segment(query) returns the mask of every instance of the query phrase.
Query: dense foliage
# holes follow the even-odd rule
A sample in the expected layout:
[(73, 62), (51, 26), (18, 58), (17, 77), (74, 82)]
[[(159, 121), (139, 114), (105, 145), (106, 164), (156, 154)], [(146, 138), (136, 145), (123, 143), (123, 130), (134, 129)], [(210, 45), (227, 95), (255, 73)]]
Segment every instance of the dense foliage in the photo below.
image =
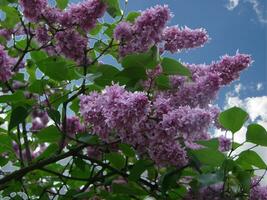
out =
[[(68, 0), (57, 0), (55, 5), (49, 4), (47, 0), (1, 0), (2, 19), (0, 23), (0, 81), (1, 90), (0, 103), (1, 107), (0, 156), (1, 175), (0, 180), (1, 199), (148, 199), (172, 199), (191, 200), (236, 199), (267, 200), (267, 188), (259, 184), (263, 177), (254, 176), (255, 170), (267, 170), (267, 165), (253, 149), (257, 146), (267, 146), (267, 131), (257, 123), (248, 125), (245, 142), (241, 144), (235, 142), (235, 133), (239, 131), (249, 118), (248, 114), (240, 108), (234, 107), (220, 113), (220, 109), (212, 104), (221, 88), (239, 78), (240, 72), (248, 67), (252, 61), (249, 55), (237, 53), (233, 56), (225, 55), (219, 60), (208, 65), (186, 64), (165, 55), (203, 46), (209, 39), (206, 30), (166, 25), (173, 15), (167, 5), (162, 6), (158, 5), (141, 12), (130, 12), (126, 14), (121, 10), (118, 0), (84, 0), (77, 4), (68, 4)], [(210, 134), (217, 128), (230, 132), (232, 137), (221, 136), (217, 139)], [(244, 149), (244, 144), (249, 142), (256, 145), (248, 149)]]

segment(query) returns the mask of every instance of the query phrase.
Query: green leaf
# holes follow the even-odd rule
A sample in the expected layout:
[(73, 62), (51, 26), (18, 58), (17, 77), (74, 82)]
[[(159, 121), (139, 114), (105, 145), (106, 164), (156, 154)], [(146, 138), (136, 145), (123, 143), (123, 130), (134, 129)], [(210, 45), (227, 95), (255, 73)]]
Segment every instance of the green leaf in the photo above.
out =
[(153, 165), (153, 162), (148, 160), (138, 160), (134, 165), (132, 169), (130, 171), (129, 180), (133, 181), (137, 181), (140, 177), (143, 172)]
[(50, 118), (58, 124), (60, 124), (60, 116), (61, 116), (59, 111), (54, 109), (51, 109), (47, 110), (47, 112)]
[(132, 23), (136, 21), (134, 20), (142, 14), (139, 12), (134, 11), (132, 12), (131, 12), (127, 15), (126, 20), (127, 21), (131, 22)]
[(94, 145), (99, 144), (99, 140), (98, 136), (94, 135), (87, 134), (83, 134), (81, 135), (83, 136), (79, 137), (79, 141), (89, 144)]
[(119, 144), (119, 147), (122, 151), (125, 156), (130, 157), (135, 157), (135, 151), (134, 150), (130, 145), (126, 144)]
[(219, 119), (219, 123), (225, 128), (229, 130), (233, 133), (235, 133), (242, 128), (243, 124), (244, 124), (248, 117), (248, 115), (245, 111), (240, 108), (236, 107), (233, 107), (229, 109), (221, 113), (220, 112)]
[(225, 155), (219, 151), (212, 149), (206, 148), (202, 148), (204, 149), (194, 150), (191, 151), (193, 154), (201, 163), (202, 164), (208, 165), (214, 167), (221, 166), (223, 163), (225, 159)]
[(147, 79), (146, 78), (146, 72), (145, 68), (141, 67), (133, 67), (131, 68), (126, 68), (124, 69), (116, 75), (115, 80), (120, 83), (129, 86), (133, 86), (138, 82), (141, 80)]
[(56, 0), (57, 4), (57, 7), (63, 10), (64, 9), (67, 7), (69, 0)]
[(5, 20), (1, 22), (2, 26), (6, 28), (13, 28), (20, 20), (18, 12), (14, 7), (7, 6), (3, 6), (2, 8), (1, 6), (1, 11), (2, 9), (5, 13)]
[(46, 75), (52, 79), (53, 79), (57, 81), (70, 80), (77, 78), (78, 78), (76, 74), (71, 72), (68, 68), (67, 64), (64, 59), (63, 59), (59, 57), (50, 57), (43, 60), (41, 60), (36, 63), (40, 70)]
[(26, 100), (24, 93), (21, 91), (16, 91), (15, 93), (8, 95), (4, 95), (0, 96), (0, 103), (13, 103)]
[(178, 75), (187, 76), (191, 76), (191, 73), (189, 69), (181, 64), (181, 63), (173, 59), (164, 57), (166, 58), (163, 58), (161, 65), (164, 73), (168, 75)]
[(107, 154), (106, 155), (106, 159), (109, 160), (112, 166), (118, 169), (122, 169), (123, 168), (125, 164), (125, 160), (124, 156), (118, 153), (112, 152)]
[(169, 77), (165, 75), (161, 74), (162, 75), (157, 76), (155, 80), (156, 84), (158, 87), (158, 88), (163, 90), (170, 89), (170, 84)]
[(201, 185), (201, 187), (204, 187), (212, 185), (217, 183), (222, 182), (224, 177), (222, 172), (215, 172), (217, 173), (213, 173), (201, 174), (199, 175), (198, 179)]
[(120, 8), (119, 1), (117, 0), (103, 0), (107, 5), (108, 6), (107, 11), (110, 16), (114, 18), (118, 16), (121, 16), (122, 14), (122, 12)]
[(195, 142), (197, 143), (204, 146), (209, 148), (211, 149), (218, 150), (219, 146), (219, 142), (217, 138), (212, 138), (214, 139), (206, 140), (199, 141)]
[[(236, 161), (238, 164), (242, 166), (244, 163), (244, 166), (248, 166), (245, 164), (249, 164), (250, 166), (254, 166), (260, 169), (266, 169), (267, 166), (260, 156), (255, 152), (250, 150), (245, 150), (247, 151), (244, 151), (240, 154), (238, 159)], [(249, 168), (250, 170), (250, 167)]]
[(246, 171), (239, 171), (237, 175), (237, 179), (238, 179), (242, 188), (244, 192), (249, 192), (251, 185), (251, 173)]
[(122, 66), (125, 68), (131, 68), (142, 67), (146, 69), (147, 68), (154, 68), (158, 63), (159, 65), (159, 53), (157, 47), (153, 46), (149, 51), (144, 53), (132, 54), (127, 56), (122, 59)]
[(45, 52), (41, 51), (34, 51), (30, 53), (32, 60), (35, 62), (41, 61), (47, 59), (47, 54)]
[(54, 143), (54, 144), (49, 145), (41, 155), (37, 157), (37, 160), (41, 160), (47, 158), (51, 156), (56, 153), (59, 148), (58, 145)]
[(13, 108), (11, 113), (10, 122), (8, 128), (9, 131), (20, 124), (21, 123), (26, 119), (29, 114), (30, 108), (29, 106), (25, 105), (23, 106), (19, 106), (14, 108), (14, 110)]
[(176, 169), (172, 169), (168, 170), (164, 175), (163, 174), (160, 180), (160, 184), (163, 192), (164, 191), (165, 192), (171, 188), (176, 188), (177, 186), (177, 181), (181, 176), (181, 171)]
[(259, 145), (263, 146), (267, 146), (267, 130), (266, 132), (265, 128), (258, 124), (250, 124), (247, 128), (246, 137), (246, 141), (249, 142)]
[(114, 193), (123, 194), (133, 195), (138, 196), (142, 196), (147, 194), (146, 192), (137, 185), (133, 183), (130, 183), (126, 184), (112, 184), (112, 190)]
[(36, 133), (36, 137), (38, 138), (39, 142), (47, 142), (51, 143), (58, 142), (62, 135), (62, 133), (54, 126), (52, 125), (46, 128), (41, 130), (40, 132)]
[(8, 151), (13, 151), (12, 145), (12, 141), (10, 137), (8, 136), (10, 135), (4, 134), (0, 134), (0, 152), (1, 154)]
[(102, 29), (103, 25), (99, 23), (97, 23), (96, 27), (94, 27), (91, 31), (90, 29), (90, 34), (94, 36), (98, 34)]
[(95, 79), (94, 82), (99, 85), (102, 86), (110, 85), (112, 81), (113, 81), (115, 76), (120, 72), (118, 69), (111, 65), (100, 65), (96, 67), (95, 72), (96, 73), (100, 73), (101, 75), (100, 77)]
[(30, 84), (29, 88), (28, 88), (30, 92), (39, 94), (43, 94), (44, 92), (45, 86), (46, 86), (48, 81), (43, 79), (41, 80), (36, 80), (31, 83), (33, 84)]

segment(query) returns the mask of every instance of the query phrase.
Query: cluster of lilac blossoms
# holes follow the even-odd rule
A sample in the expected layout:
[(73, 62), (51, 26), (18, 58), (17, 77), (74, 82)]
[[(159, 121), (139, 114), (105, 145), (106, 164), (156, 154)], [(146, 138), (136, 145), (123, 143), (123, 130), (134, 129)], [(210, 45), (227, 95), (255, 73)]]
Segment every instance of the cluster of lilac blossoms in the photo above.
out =
[[(160, 91), (154, 88), (155, 92), (153, 97), (148, 99), (146, 92), (127, 92), (125, 88), (118, 85), (107, 86), (102, 94), (94, 92), (86, 96), (81, 96), (80, 107), (80, 112), (85, 122), (94, 134), (99, 135), (104, 141), (109, 141), (114, 138), (118, 138), (123, 142), (130, 144), (136, 148), (140, 155), (147, 155), (157, 164), (161, 166), (166, 166), (171, 165), (180, 167), (188, 164), (187, 149), (191, 149), (202, 148), (195, 142), (210, 138), (209, 129), (213, 126), (219, 127), (217, 119), (219, 110), (216, 106), (211, 106), (220, 88), (230, 83), (239, 77), (239, 73), (251, 64), (251, 56), (237, 53), (235, 56), (223, 56), (220, 61), (212, 63), (209, 65), (194, 65), (186, 64), (192, 75), (192, 79), (190, 80), (183, 76), (175, 75), (170, 76), (171, 90)], [(145, 51), (154, 45), (158, 45), (162, 42), (165, 46), (165, 50), (173, 52), (201, 46), (209, 39), (205, 29), (200, 29), (192, 30), (188, 28), (181, 29), (176, 26), (172, 27), (165, 27), (170, 17), (170, 12), (167, 6), (156, 6), (142, 12), (140, 16), (136, 18), (135, 23), (123, 22), (119, 23), (114, 31), (115, 39), (120, 40), (120, 55), (124, 56), (130, 53)], [(147, 85), (155, 86), (153, 80), (163, 72), (159, 64), (156, 68), (147, 72), (148, 78), (143, 84), (146, 91)], [(220, 138), (220, 151), (228, 151), (230, 147), (229, 139), (224, 138)]]
[(148, 50), (154, 45), (158, 45), (163, 44), (164, 48), (162, 49), (174, 53), (186, 49), (193, 48), (201, 46), (208, 41), (209, 37), (204, 29), (197, 29), (193, 30), (187, 27), (183, 28), (179, 28), (178, 26), (166, 27), (166, 25), (171, 16), (168, 6), (156, 6), (142, 12), (140, 16), (136, 19), (134, 23), (122, 22), (118, 24), (114, 31), (114, 38), (120, 42), (120, 55), (125, 56), (132, 53), (139, 52), (144, 52)]
[(16, 59), (9, 56), (2, 45), (0, 45), (0, 81), (5, 82), (12, 76), (12, 68), (15, 64), (16, 63)]
[[(62, 11), (49, 5), (47, 0), (36, 0), (32, 1), (26, 0), (20, 0), (20, 4), (22, 7), (24, 16), (30, 21), (36, 22), (40, 25), (35, 32), (36, 38), (37, 40), (44, 48), (50, 55), (57, 54), (61, 54), (68, 58), (73, 60), (80, 64), (85, 64), (86, 53), (86, 49), (88, 45), (88, 39), (86, 36), (86, 32), (87, 32), (94, 28), (97, 22), (98, 18), (101, 18), (106, 10), (107, 6), (100, 0), (86, 0), (77, 4), (73, 4), (68, 8)], [(79, 31), (81, 28), (84, 32)]]

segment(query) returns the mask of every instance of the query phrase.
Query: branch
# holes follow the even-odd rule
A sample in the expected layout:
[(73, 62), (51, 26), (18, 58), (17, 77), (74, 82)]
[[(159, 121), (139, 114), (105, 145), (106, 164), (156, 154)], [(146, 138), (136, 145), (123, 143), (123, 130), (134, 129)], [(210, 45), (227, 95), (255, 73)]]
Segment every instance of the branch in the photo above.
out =
[(25, 167), (10, 174), (1, 179), (0, 180), (0, 189), (2, 188), (4, 184), (12, 180), (16, 179), (20, 179), (26, 175), (28, 173), (37, 169), (40, 169), (47, 165), (51, 164), (68, 157), (72, 156), (76, 154), (89, 145), (85, 145), (78, 146), (78, 147), (67, 152), (59, 155), (53, 156), (47, 159), (43, 160), (42, 160), (27, 167)]

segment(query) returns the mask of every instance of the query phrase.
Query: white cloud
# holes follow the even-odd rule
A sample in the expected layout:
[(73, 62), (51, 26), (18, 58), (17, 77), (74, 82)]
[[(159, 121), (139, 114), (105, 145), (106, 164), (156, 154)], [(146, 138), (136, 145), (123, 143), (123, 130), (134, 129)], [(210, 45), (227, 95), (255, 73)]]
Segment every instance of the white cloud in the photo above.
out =
[(226, 6), (228, 10), (232, 10), (238, 6), (239, 2), (239, 0), (229, 0), (227, 5)]
[(258, 0), (247, 0), (248, 2), (252, 4), (253, 9), (256, 13), (260, 22), (265, 23), (267, 23), (266, 12), (267, 14), (266, 5), (265, 6), (260, 4)]
[(263, 119), (261, 120), (267, 121), (267, 96), (255, 97), (250, 97), (243, 99), (238, 98), (240, 97), (234, 96), (229, 96), (227, 97), (227, 101), (225, 107), (226, 108), (228, 108), (234, 106), (238, 106), (244, 108), (249, 114), (252, 121), (254, 121), (258, 118)]
[[(246, 2), (251, 4), (253, 9), (257, 16), (259, 21), (262, 23), (267, 23), (267, 9), (265, 4), (258, 0), (243, 0), (241, 1), (246, 3)], [(240, 4), (241, 0), (227, 0), (228, 2), (226, 6), (227, 9), (230, 10), (234, 10)], [(266, 0), (262, 0), (264, 1)]]
[(258, 91), (265, 89), (263, 87), (263, 83), (257, 83), (256, 88), (257, 92)]
[(241, 83), (240, 83), (236, 85), (235, 86), (235, 91), (238, 95), (243, 87)]

